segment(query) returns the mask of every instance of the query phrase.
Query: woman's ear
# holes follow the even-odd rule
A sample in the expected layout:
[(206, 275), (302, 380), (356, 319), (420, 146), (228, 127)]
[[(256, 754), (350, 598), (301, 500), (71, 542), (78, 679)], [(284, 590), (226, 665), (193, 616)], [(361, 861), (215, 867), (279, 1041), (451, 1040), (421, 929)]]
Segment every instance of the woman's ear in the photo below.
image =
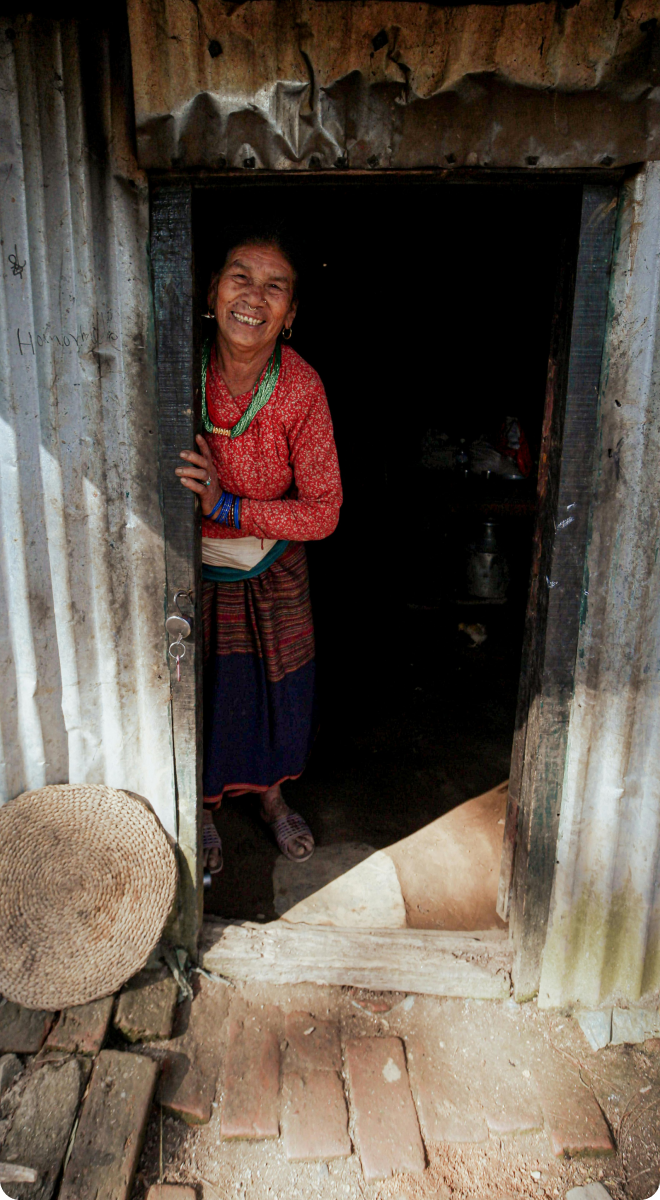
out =
[(210, 281), (207, 294), (207, 303), (211, 309), (216, 301), (220, 270), (213, 273)]

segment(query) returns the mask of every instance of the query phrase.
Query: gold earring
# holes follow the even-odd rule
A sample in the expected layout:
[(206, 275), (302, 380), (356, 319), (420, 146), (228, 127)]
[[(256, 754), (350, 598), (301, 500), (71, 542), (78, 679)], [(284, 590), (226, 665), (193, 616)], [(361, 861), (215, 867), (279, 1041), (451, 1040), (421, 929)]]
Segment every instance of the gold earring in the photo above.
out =
[(292, 327), (283, 327), (281, 334), (282, 338), (286, 341), (290, 341), (292, 337)]

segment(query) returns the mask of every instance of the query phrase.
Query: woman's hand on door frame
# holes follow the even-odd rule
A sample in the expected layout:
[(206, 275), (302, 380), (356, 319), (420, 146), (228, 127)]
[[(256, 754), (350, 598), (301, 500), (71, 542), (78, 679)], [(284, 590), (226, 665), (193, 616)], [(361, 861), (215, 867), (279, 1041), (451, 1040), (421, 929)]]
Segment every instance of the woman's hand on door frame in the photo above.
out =
[[(180, 451), (180, 457), (188, 462), (191, 466), (175, 468), (183, 486), (199, 495), (203, 514), (206, 515), (212, 511), (220, 498), (222, 490), (208, 444), (202, 435), (197, 434), (196, 441), (201, 450), (201, 454), (193, 451)], [(206, 484), (206, 479), (210, 479), (210, 484)]]

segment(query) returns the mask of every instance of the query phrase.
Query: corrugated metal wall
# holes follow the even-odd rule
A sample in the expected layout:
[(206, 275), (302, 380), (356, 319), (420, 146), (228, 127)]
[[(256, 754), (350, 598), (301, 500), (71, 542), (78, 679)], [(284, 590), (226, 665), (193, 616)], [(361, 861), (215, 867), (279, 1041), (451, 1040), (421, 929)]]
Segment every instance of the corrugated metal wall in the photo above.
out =
[(543, 963), (539, 1001), (543, 1006), (579, 1004), (589, 1007), (620, 1001), (650, 1001), (660, 991), (660, 420), (660, 164), (653, 163), (626, 186), (620, 210), (601, 387), (601, 411), (588, 569), (585, 579), (583, 625), (579, 644), (550, 922)]
[(0, 21), (0, 228), (2, 240), (2, 288), (0, 292), (0, 370), (1, 376), (0, 497), (1, 677), (2, 799), (51, 781), (102, 782), (136, 791), (150, 799), (169, 832), (176, 828), (169, 704), (169, 675), (164, 638), (165, 569), (157, 455), (151, 305), (148, 269), (148, 194), (144, 178), (137, 172), (130, 145), (130, 59), (115, 20), (111, 39), (102, 28), (23, 17)]
[(469, 4), (459, 7), (389, 0), (244, 0), (236, 5), (220, 0), (128, 0), (133, 60), (139, 162), (147, 168), (189, 167), (290, 170), (484, 166), (532, 169), (621, 165), (660, 157), (660, 99), (657, 88), (658, 0), (583, 0), (578, 4)]

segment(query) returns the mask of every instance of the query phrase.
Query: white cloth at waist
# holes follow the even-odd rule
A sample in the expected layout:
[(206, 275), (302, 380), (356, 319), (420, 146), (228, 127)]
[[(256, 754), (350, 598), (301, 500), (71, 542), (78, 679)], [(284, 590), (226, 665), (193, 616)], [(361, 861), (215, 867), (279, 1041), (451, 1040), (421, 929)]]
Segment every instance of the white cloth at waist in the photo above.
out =
[(250, 570), (258, 564), (269, 552), (276, 543), (276, 539), (263, 539), (251, 536), (236, 539), (222, 538), (211, 538), (202, 536), (202, 562), (209, 565), (245, 570)]

